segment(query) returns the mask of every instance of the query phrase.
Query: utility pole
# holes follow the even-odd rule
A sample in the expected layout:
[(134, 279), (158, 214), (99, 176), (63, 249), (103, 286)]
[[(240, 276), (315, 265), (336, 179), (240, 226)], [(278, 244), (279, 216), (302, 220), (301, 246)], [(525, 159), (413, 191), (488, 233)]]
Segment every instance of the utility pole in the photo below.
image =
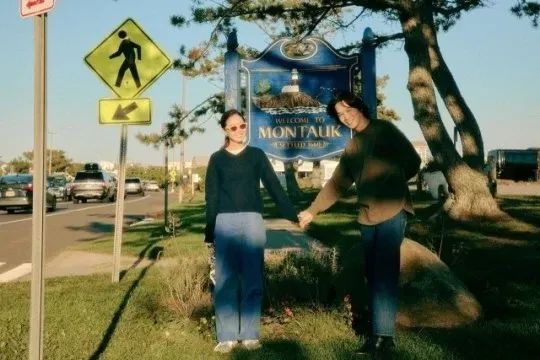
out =
[[(180, 169), (179, 194), (179, 203), (182, 203), (183, 193), (184, 172), (185, 154), (185, 140), (181, 135), (180, 141)], [(182, 112), (185, 116), (186, 110), (186, 76), (182, 73), (182, 92), (181, 96), (182, 108)], [(180, 134), (182, 134), (182, 130), (184, 129), (184, 119), (180, 124)]]

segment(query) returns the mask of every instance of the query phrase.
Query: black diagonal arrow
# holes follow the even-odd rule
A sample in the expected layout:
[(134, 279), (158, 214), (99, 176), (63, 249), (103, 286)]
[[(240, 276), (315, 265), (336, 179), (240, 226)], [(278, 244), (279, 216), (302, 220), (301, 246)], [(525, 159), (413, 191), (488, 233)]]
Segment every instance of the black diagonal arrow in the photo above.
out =
[(132, 103), (122, 109), (121, 105), (118, 105), (118, 106), (113, 116), (112, 120), (129, 120), (128, 114), (138, 108), (136, 102), (132, 102)]

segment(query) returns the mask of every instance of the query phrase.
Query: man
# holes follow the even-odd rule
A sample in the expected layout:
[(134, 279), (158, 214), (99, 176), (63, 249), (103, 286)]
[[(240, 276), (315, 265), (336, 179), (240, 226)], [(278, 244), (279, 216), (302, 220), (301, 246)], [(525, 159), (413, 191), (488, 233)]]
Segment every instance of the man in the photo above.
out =
[(122, 40), (117, 51), (109, 56), (109, 59), (113, 59), (123, 54), (125, 58), (120, 67), (115, 84), (116, 87), (121, 87), (123, 78), (126, 71), (129, 69), (132, 75), (134, 82), (139, 89), (141, 85), (136, 63), (137, 58), (141, 62), (141, 46), (130, 40), (128, 36), (126, 31), (120, 30), (118, 33), (118, 37)]
[(365, 273), (367, 280), (369, 300), (368, 307), (371, 325), (371, 333), (359, 352), (363, 354), (376, 354), (394, 346), (395, 322), (397, 307), (397, 294), (400, 264), (400, 246), (403, 239), (408, 214), (414, 214), (407, 182), (418, 172), (421, 160), (413, 146), (392, 122), (370, 119), (367, 106), (357, 97), (348, 92), (337, 95), (328, 106), (328, 113), (340, 123), (353, 130), (355, 134), (347, 145), (331, 178), (320, 192), (309, 208), (299, 214), (300, 226), (304, 229), (317, 214), (329, 208), (355, 183), (357, 189), (359, 210), (358, 217), (364, 249)]

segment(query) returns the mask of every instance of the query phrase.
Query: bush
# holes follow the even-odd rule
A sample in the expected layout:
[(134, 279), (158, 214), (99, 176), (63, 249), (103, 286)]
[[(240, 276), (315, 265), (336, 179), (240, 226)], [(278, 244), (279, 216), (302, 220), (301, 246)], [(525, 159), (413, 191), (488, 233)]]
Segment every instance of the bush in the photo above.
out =
[(209, 265), (205, 258), (191, 258), (181, 255), (174, 258), (174, 263), (169, 266), (164, 266), (163, 270), (167, 291), (164, 295), (166, 303), (176, 312), (182, 316), (191, 319), (199, 313), (205, 313), (209, 312), (212, 306), (211, 296), (209, 292)]

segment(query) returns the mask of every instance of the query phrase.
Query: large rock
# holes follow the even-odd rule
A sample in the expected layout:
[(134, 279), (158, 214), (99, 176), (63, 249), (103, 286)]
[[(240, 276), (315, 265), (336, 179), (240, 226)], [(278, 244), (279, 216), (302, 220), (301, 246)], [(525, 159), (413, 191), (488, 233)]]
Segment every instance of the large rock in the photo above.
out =
[[(444, 328), (456, 327), (472, 323), (481, 316), (482, 311), (479, 303), (466, 287), (436, 255), (425, 247), (415, 241), (405, 238), (402, 244), (399, 295), (399, 305), (397, 321), (400, 326), (409, 327), (421, 327)], [(333, 250), (326, 247), (318, 241), (308, 236), (296, 226), (288, 221), (271, 219), (266, 221), (268, 239), (265, 256), (267, 261), (281, 261), (288, 252), (330, 252)], [(347, 268), (354, 274), (348, 279), (354, 282), (347, 284), (355, 287), (361, 292), (365, 291), (362, 275), (363, 267), (362, 263), (363, 259), (362, 247), (359, 243), (345, 253), (337, 255), (341, 260), (341, 265)], [(333, 255), (328, 259), (335, 259)]]
[(405, 239), (402, 244), (401, 251), (401, 268), (400, 272), (399, 307), (397, 321), (400, 325), (408, 327), (428, 327), (447, 328), (470, 324), (480, 317), (482, 311), (479, 303), (466, 287), (437, 256), (425, 247), (418, 243), (409, 239)]

